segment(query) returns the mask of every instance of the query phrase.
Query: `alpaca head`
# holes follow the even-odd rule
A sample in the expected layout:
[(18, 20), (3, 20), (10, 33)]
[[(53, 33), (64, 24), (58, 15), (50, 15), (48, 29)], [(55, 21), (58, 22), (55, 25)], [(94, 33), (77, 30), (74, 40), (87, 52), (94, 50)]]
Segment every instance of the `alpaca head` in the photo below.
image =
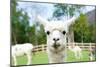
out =
[(55, 50), (59, 49), (58, 50), (65, 48), (66, 42), (66, 38), (68, 35), (67, 36), (69, 26), (73, 23), (71, 22), (74, 22), (76, 18), (77, 17), (73, 17), (73, 18), (69, 20), (64, 22), (60, 21), (47, 21), (47, 20), (42, 18), (41, 16), (37, 16), (37, 20), (44, 26), (45, 32), (47, 36), (47, 45), (50, 49), (54, 50), (57, 49)]

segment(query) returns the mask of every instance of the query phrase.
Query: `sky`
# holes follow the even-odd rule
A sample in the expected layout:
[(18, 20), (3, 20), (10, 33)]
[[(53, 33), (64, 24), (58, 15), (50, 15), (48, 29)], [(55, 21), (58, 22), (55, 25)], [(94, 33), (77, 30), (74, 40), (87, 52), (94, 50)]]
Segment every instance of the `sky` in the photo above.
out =
[[(55, 8), (54, 9), (54, 4), (50, 3), (43, 3), (29, 2), (18, 2), (17, 10), (18, 8), (18, 10), (22, 9), (26, 12), (27, 12), (30, 19), (29, 18), (30, 26), (34, 24), (33, 22), (35, 21), (35, 16), (38, 14), (42, 16), (43, 18), (47, 19), (51, 17), (52, 17), (53, 12)], [(93, 6), (85, 6), (85, 9), (82, 10), (83, 13), (86, 13), (96, 8)], [(24, 13), (24, 12), (23, 11), (23, 13)], [(78, 15), (78, 14), (77, 13), (77, 15)]]

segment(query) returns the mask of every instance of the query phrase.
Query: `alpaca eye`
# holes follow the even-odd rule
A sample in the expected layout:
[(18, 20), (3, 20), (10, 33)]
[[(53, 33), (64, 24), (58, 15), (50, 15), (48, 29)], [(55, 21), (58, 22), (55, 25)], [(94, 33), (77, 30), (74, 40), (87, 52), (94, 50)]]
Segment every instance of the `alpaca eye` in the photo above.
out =
[(61, 32), (65, 35), (66, 33), (66, 31)]
[(47, 33), (48, 36), (50, 33), (50, 31), (45, 32)]

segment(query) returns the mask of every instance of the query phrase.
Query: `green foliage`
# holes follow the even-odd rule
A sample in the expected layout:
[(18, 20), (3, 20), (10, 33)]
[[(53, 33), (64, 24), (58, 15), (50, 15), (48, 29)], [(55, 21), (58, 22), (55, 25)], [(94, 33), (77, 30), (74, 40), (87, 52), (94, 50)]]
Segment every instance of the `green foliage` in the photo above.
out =
[(38, 42), (39, 46), (41, 44), (45, 44), (46, 42), (46, 35), (44, 31), (43, 25), (40, 26), (40, 31), (38, 33), (38, 40), (39, 44)]
[(12, 32), (11, 35), (12, 33), (11, 38), (12, 36), (11, 40), (12, 44), (21, 43), (29, 42), (29, 39), (27, 35), (28, 33), (27, 32), (29, 28), (29, 18), (26, 12), (25, 12), (21, 9), (22, 10), (18, 10), (17, 7), (18, 3), (17, 5), (17, 0), (12, 0), (11, 3), (11, 14), (12, 12), (11, 17), (11, 23), (12, 29), (11, 27)]
[[(12, 44), (23, 43), (32, 43), (34, 45), (45, 44), (46, 42), (46, 36), (44, 32), (43, 26), (42, 25), (40, 30), (41, 31), (39, 31), (36, 30), (36, 26), (35, 25), (31, 26), (29, 24), (29, 18), (27, 12), (26, 12), (21, 9), (19, 9), (21, 10), (17, 9), (18, 3), (17, 5), (17, 0), (12, 0), (11, 5), (11, 28), (12, 26), (11, 31), (11, 42)], [(38, 33), (35, 32), (37, 31)], [(35, 21), (34, 23), (36, 23)]]
[(78, 20), (76, 20), (75, 24), (73, 26), (74, 34), (75, 36), (74, 37), (76, 42), (95, 42), (95, 36), (96, 38), (95, 34), (96, 30), (95, 32), (95, 26), (94, 28), (95, 24), (94, 25), (90, 25), (87, 19), (87, 16), (83, 14), (80, 14), (80, 16)]
[(94, 24), (89, 25), (89, 37), (90, 35), (89, 39), (91, 43), (92, 42), (96, 43), (96, 23), (94, 21)]
[[(86, 42), (88, 39), (87, 37), (89, 35), (88, 21), (86, 16), (82, 14), (80, 15), (79, 19), (76, 21), (76, 23), (74, 24), (74, 28), (73, 28), (75, 33), (75, 40), (79, 42)], [(77, 39), (77, 36), (78, 36), (79, 39)], [(76, 35), (78, 35), (76, 36)]]
[(36, 44), (35, 41), (35, 27), (34, 24), (31, 28), (30, 26), (27, 32), (28, 32), (28, 35), (30, 43), (35, 44)]

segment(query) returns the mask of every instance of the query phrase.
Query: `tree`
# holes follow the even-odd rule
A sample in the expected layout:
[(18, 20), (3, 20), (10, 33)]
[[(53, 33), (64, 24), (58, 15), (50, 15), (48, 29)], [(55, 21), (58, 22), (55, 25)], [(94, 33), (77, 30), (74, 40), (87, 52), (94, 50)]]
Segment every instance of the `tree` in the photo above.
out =
[(95, 43), (96, 43), (96, 23), (94, 21), (94, 23), (89, 25), (89, 41)]
[(29, 42), (35, 45), (36, 44), (35, 41), (35, 36), (36, 38), (35, 33), (35, 26), (33, 25), (34, 26), (30, 26), (28, 30), (28, 32)]
[(73, 26), (74, 31), (75, 35), (75, 41), (78, 42), (90, 42), (87, 40), (89, 40), (88, 36), (89, 38), (89, 26), (88, 21), (86, 15), (82, 14), (80, 14), (80, 16)]
[(40, 28), (41, 28), (39, 32), (38, 33), (38, 40), (39, 44), (45, 44), (46, 42), (46, 35), (44, 31), (43, 25), (41, 25)]
[(11, 3), (11, 14), (12, 12), (11, 17), (11, 25), (12, 29), (11, 27), (12, 32), (11, 35), (11, 40), (12, 44), (21, 43), (29, 42), (27, 34), (27, 32), (29, 25), (29, 20), (28, 22), (29, 18), (26, 12), (25, 13), (22, 9), (20, 10), (17, 9), (18, 3), (17, 5), (17, 0), (12, 0)]

